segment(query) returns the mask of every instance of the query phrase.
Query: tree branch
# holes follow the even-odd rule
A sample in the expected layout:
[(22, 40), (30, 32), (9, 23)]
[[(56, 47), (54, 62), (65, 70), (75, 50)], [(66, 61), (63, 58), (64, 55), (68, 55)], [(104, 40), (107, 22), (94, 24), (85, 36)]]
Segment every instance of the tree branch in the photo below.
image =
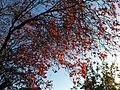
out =
[[(54, 6), (48, 10), (30, 19), (29, 19), (21, 23), (21, 24), (20, 24), (14, 28), (11, 31), (10, 30), (5, 40), (5, 42), (3, 44), (0, 50), (0, 54), (2, 54), (3, 51), (6, 48), (7, 44), (10, 39), (10, 38), (13, 32), (14, 32), (15, 30), (19, 29), (22, 27), (26, 24), (32, 21), (32, 20), (37, 20), (38, 17), (47, 13), (55, 12), (56, 11), (66, 10), (67, 8), (71, 8), (74, 7), (76, 4), (73, 5), (68, 7), (65, 7), (65, 8), (53, 9)], [(53, 10), (52, 9), (53, 9)]]

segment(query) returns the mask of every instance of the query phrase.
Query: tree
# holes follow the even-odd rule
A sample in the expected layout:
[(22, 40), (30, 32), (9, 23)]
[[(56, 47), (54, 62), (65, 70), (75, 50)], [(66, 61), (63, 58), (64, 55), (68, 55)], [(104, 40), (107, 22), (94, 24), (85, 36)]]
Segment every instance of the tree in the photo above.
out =
[(115, 61), (114, 63), (112, 63), (109, 67), (108, 63), (104, 64), (103, 71), (103, 84), (104, 84), (107, 86), (105, 87), (109, 89), (107, 90), (119, 90), (120, 88), (120, 83), (119, 83), (115, 81), (115, 77), (120, 78), (119, 76), (120, 72), (120, 71), (117, 64), (116, 63)]
[[(25, 83), (30, 86), (31, 79), (35, 80), (36, 84), (41, 84), (41, 79), (38, 78), (46, 78), (46, 73), (51, 67), (55, 73), (61, 66), (68, 69), (71, 69), (77, 66), (81, 67), (76, 72), (82, 72), (83, 77), (86, 75), (85, 70), (85, 65), (82, 61), (85, 57), (89, 62), (90, 57), (88, 57), (86, 53), (90, 52), (92, 54), (100, 56), (102, 58), (106, 57), (106, 54), (101, 54), (101, 48), (107, 50), (107, 51), (114, 50), (119, 47), (117, 39), (119, 39), (119, 30), (117, 27), (119, 23), (116, 17), (117, 17), (116, 8), (119, 4), (117, 5), (118, 1), (116, 0), (77, 0), (19, 0), (9, 0), (11, 1), (4, 0), (0, 0), (0, 18), (1, 22), (0, 39), (1, 40), (0, 45), (0, 68), (2, 68), (2, 71), (0, 71), (1, 81), (1, 86), (6, 80), (6, 75), (10, 75), (9, 80), (12, 84), (8, 83), (5, 87), (0, 87), (0, 89), (10, 86), (13, 86), (17, 79), (20, 79), (16, 86), (21, 87), (21, 83)], [(70, 76), (73, 76), (74, 74), (70, 72)], [(50, 86), (48, 82), (45, 86)], [(53, 68), (56, 67), (57, 69)], [(41, 10), (36, 10), (39, 9)]]
[[(120, 71), (118, 65), (115, 61), (110, 64), (110, 63), (108, 64), (104, 59), (101, 64), (92, 62), (87, 64), (86, 67), (86, 77), (82, 76), (78, 76), (74, 77), (74, 84), (73, 88), (70, 89), (73, 90), (78, 90), (82, 89), (89, 90), (119, 90), (120, 88), (120, 82), (116, 81), (116, 78), (119, 79)], [(81, 79), (82, 78), (84, 79)]]

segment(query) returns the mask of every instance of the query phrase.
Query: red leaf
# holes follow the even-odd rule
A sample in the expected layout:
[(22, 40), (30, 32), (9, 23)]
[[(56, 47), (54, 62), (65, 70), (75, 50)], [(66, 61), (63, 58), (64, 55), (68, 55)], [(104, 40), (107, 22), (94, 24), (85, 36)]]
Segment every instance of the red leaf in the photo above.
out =
[(50, 30), (53, 35), (57, 35), (57, 31), (54, 29), (52, 29)]

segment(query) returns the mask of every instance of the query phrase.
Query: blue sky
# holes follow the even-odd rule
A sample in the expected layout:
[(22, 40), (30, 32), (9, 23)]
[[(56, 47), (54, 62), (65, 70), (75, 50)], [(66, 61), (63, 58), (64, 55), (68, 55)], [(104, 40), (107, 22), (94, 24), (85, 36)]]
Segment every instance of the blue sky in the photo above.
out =
[(51, 90), (70, 90), (70, 87), (71, 89), (73, 85), (72, 80), (73, 79), (70, 79), (68, 72), (63, 69), (61, 69), (56, 73), (54, 73), (49, 71), (48, 74), (48, 78), (49, 80), (53, 80), (53, 89)]

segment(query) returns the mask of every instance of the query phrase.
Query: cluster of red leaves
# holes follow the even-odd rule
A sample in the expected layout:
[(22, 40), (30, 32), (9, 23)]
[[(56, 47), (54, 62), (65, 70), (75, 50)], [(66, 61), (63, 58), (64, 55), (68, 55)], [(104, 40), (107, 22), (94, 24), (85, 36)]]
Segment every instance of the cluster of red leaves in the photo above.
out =
[(99, 57), (103, 59), (106, 59), (108, 55), (107, 54), (106, 52), (98, 54), (101, 55)]
[(53, 35), (57, 35), (57, 31), (53, 29), (50, 30), (50, 31)]
[[(74, 70), (69, 74), (71, 78), (72, 77), (78, 75), (83, 75), (81, 76), (86, 77), (86, 73), (87, 75), (86, 70), (86, 63), (82, 63), (79, 59), (77, 62), (78, 63), (76, 63), (69, 68), (75, 69), (73, 68), (78, 67), (80, 67), (78, 69)], [(80, 70), (80, 68), (81, 68), (81, 69)]]

